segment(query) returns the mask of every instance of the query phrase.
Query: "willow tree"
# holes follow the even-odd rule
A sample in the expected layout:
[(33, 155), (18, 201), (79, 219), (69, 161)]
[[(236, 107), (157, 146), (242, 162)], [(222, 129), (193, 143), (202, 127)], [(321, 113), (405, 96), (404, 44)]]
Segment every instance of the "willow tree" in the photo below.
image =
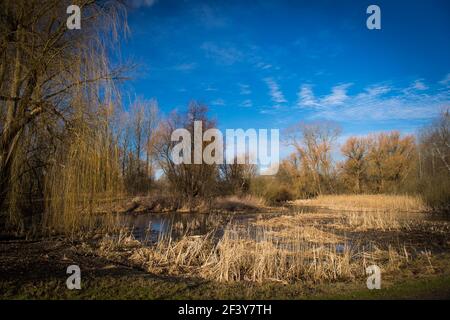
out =
[(367, 158), (368, 164), (367, 171), (369, 183), (373, 192), (381, 193), (386, 192), (393, 192), (400, 191), (403, 184), (409, 175), (414, 174), (416, 161), (416, 149), (414, 136), (409, 135), (403, 136), (397, 131), (377, 134), (368, 136), (368, 151)]
[(341, 131), (340, 127), (336, 123), (324, 121), (323, 122), (301, 123), (295, 125), (287, 129), (285, 133), (285, 139), (287, 144), (293, 146), (300, 160), (300, 173), (301, 179), (311, 186), (311, 192), (316, 195), (335, 191), (332, 183), (334, 166), (332, 156), (333, 146), (337, 139)]
[[(67, 26), (67, 8), (73, 1), (51, 0), (5, 0), (0, 2), (0, 177), (0, 204), (9, 214), (9, 221), (16, 225), (23, 224), (23, 209), (19, 205), (25, 201), (33, 202), (41, 196), (46, 199), (44, 207), (53, 222), (55, 213), (63, 217), (81, 204), (67, 199), (82, 196), (92, 202), (99, 192), (107, 193), (115, 187), (113, 181), (116, 170), (113, 165), (116, 152), (111, 144), (109, 118), (113, 112), (114, 82), (119, 79), (123, 68), (111, 68), (109, 46), (124, 29), (125, 12), (119, 3), (89, 0), (75, 1), (81, 10), (81, 30), (69, 30)], [(26, 199), (22, 199), (27, 189), (31, 190)]]
[(367, 139), (362, 137), (349, 137), (341, 148), (342, 155), (346, 158), (342, 165), (344, 179), (347, 183), (349, 188), (356, 193), (361, 193), (363, 189), (364, 184), (367, 179), (367, 169), (368, 163), (367, 159), (368, 151), (369, 147)]

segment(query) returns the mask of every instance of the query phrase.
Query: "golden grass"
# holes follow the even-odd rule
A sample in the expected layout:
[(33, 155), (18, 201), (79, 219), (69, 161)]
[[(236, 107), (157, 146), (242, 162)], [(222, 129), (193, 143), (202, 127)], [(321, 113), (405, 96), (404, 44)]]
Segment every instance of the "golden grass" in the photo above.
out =
[(245, 196), (232, 196), (220, 197), (215, 199), (212, 210), (219, 211), (233, 212), (240, 211), (257, 211), (262, 209), (266, 207), (266, 202), (263, 198), (251, 195)]
[(378, 230), (387, 231), (392, 230), (396, 230), (404, 228), (409, 228), (410, 220), (403, 216), (402, 217), (402, 213), (390, 211), (381, 211), (355, 212), (350, 211), (342, 213), (347, 220), (347, 225), (351, 228), (357, 231)]
[[(104, 239), (101, 246), (102, 254), (122, 252), (128, 261), (152, 273), (180, 276), (190, 276), (223, 282), (246, 281), (257, 282), (274, 281), (286, 283), (300, 281), (318, 283), (326, 281), (349, 280), (365, 277), (365, 267), (375, 263), (384, 270), (397, 270), (411, 258), (404, 246), (395, 247), (391, 246), (383, 250), (367, 243), (353, 243), (340, 232), (333, 232), (341, 229), (354, 230), (361, 227), (369, 228), (358, 220), (356, 222), (344, 215), (337, 215), (331, 222), (329, 214), (302, 213), (291, 216), (286, 215), (267, 219), (259, 219), (247, 226), (231, 223), (225, 229), (221, 239), (214, 238), (214, 232), (201, 236), (185, 236), (175, 241), (168, 237), (151, 246), (145, 247), (138, 245), (132, 238), (124, 236)], [(328, 224), (321, 224), (324, 218), (329, 219)], [(316, 216), (317, 220), (305, 218)]]
[(324, 207), (335, 210), (358, 211), (385, 211), (418, 212), (427, 211), (428, 208), (419, 196), (401, 195), (390, 195), (380, 194), (378, 195), (367, 194), (363, 195), (323, 195), (313, 199), (307, 200), (298, 200), (293, 203), (300, 205), (304, 205)]

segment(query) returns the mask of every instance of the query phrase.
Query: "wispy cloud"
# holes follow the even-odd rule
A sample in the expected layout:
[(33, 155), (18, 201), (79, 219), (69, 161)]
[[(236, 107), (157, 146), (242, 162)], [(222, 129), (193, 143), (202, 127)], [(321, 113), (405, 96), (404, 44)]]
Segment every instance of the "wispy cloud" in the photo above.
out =
[(316, 99), (312, 90), (312, 86), (307, 84), (305, 84), (300, 87), (298, 94), (298, 105), (301, 106), (305, 106), (309, 107), (318, 105)]
[(442, 85), (446, 85), (446, 86), (450, 85), (450, 73), (446, 73), (448, 74), (439, 82)]
[(127, 3), (133, 8), (151, 7), (156, 4), (157, 0), (129, 0), (125, 2)]
[(252, 101), (249, 99), (247, 99), (243, 101), (240, 105), (242, 107), (252, 107), (253, 105)]
[(205, 91), (212, 92), (218, 91), (218, 89), (216, 87), (209, 85), (207, 87), (206, 85)]
[(424, 82), (420, 79), (417, 80), (413, 83), (412, 88), (416, 90), (426, 90), (428, 89), (428, 85), (427, 87)]
[(237, 62), (242, 60), (243, 56), (242, 52), (236, 48), (230, 45), (225, 45), (221, 46), (215, 43), (211, 42), (206, 42), (201, 45), (201, 49), (205, 51), (207, 57), (215, 60), (218, 64), (231, 65)]
[(202, 5), (195, 9), (197, 15), (204, 26), (208, 28), (214, 28), (223, 27), (227, 25), (227, 21), (224, 17), (219, 15), (218, 11), (209, 5), (205, 4), (202, 4)]
[(216, 106), (223, 106), (225, 105), (225, 101), (223, 99), (219, 98), (217, 99), (216, 99), (212, 101), (211, 100), (211, 105)]
[(177, 65), (173, 67), (173, 70), (187, 72), (193, 70), (197, 67), (197, 64), (195, 63), (183, 63), (178, 65)]
[(262, 70), (266, 70), (272, 68), (272, 65), (267, 63), (262, 62), (258, 62), (256, 65), (257, 68)]
[(300, 87), (298, 94), (298, 106), (309, 106), (307, 107), (316, 106), (332, 106), (341, 105), (348, 99), (347, 90), (352, 84), (344, 84), (338, 85), (333, 87), (330, 94), (325, 96), (321, 98), (316, 98), (312, 90), (312, 86), (308, 84), (305, 84)]
[(332, 88), (332, 90), (331, 94), (327, 96), (322, 100), (321, 104), (333, 106), (334, 105), (340, 105), (342, 104), (348, 99), (347, 92), (348, 87), (352, 85), (350, 84), (341, 84), (343, 85), (338, 85)]
[(287, 102), (287, 101), (284, 96), (280, 89), (278, 84), (271, 78), (265, 78), (264, 80), (266, 83), (269, 89), (269, 95), (270, 95), (273, 102), (279, 104)]
[(238, 84), (238, 85), (240, 89), (240, 95), (250, 95), (252, 93), (250, 89), (250, 86), (246, 84)]
[(368, 95), (373, 97), (376, 96), (388, 93), (389, 92), (393, 89), (392, 88), (386, 85), (372, 85), (374, 86), (370, 86), (365, 89), (365, 93), (360, 93), (360, 95)]
[(396, 88), (385, 85), (376, 85), (368, 87), (363, 91), (354, 95), (348, 95), (342, 85), (333, 87), (331, 95), (320, 98), (315, 97), (311, 86), (307, 85), (303, 85), (299, 92), (298, 106), (313, 108), (314, 112), (312, 113), (311, 118), (321, 118), (345, 121), (348, 120), (373, 120), (377, 121), (386, 120), (403, 120), (426, 119), (432, 118), (444, 107), (450, 105), (450, 92), (437, 90), (433, 93), (423, 92), (430, 87), (419, 85), (415, 82), (412, 86), (405, 88)]

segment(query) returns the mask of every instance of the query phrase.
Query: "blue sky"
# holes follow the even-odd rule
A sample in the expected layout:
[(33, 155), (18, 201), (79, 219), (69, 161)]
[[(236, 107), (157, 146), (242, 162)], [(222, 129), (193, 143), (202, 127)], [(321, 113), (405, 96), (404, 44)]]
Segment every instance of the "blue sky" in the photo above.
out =
[[(444, 107), (450, 105), (450, 1), (399, 0), (381, 1), (322, 1), (210, 1), (130, 0), (133, 6), (128, 18), (131, 34), (123, 45), (122, 55), (140, 65), (126, 87), (131, 95), (157, 99), (160, 109), (166, 113), (173, 109), (184, 110), (190, 100), (197, 100), (209, 106), (211, 116), (217, 120), (219, 128), (285, 128), (297, 122), (325, 119), (337, 121), (343, 127), (343, 137), (377, 131), (397, 129), (405, 133), (411, 133), (428, 122)], [(367, 30), (366, 25), (366, 8), (371, 4), (377, 4), (381, 9), (381, 30)]]

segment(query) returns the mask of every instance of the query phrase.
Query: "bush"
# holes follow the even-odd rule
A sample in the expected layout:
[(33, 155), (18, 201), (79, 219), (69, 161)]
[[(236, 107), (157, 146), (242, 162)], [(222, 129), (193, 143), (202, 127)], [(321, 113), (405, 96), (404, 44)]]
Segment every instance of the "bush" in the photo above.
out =
[(273, 205), (280, 204), (287, 201), (292, 200), (293, 200), (294, 197), (292, 193), (287, 187), (283, 186), (274, 186), (269, 188), (270, 189), (266, 191), (265, 197), (268, 202), (269, 203)]

